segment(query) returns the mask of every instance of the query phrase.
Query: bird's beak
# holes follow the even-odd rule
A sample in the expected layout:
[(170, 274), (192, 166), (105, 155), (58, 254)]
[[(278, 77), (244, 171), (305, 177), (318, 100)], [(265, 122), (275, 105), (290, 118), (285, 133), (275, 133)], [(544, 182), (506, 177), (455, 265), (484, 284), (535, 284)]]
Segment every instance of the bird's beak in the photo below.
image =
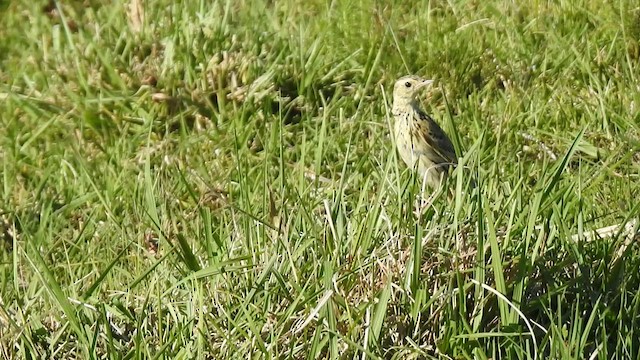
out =
[(418, 85), (418, 88), (421, 88), (426, 87), (434, 83), (434, 80), (427, 79), (423, 79)]

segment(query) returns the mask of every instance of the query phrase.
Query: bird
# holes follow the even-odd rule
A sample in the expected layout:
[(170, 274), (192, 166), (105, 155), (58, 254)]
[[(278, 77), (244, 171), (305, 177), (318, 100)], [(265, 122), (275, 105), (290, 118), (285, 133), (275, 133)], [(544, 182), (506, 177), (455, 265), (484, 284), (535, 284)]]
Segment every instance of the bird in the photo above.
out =
[(450, 168), (457, 166), (457, 155), (454, 147), (450, 139), (443, 129), (425, 112), (421, 109), (417, 100), (417, 95), (420, 90), (432, 84), (433, 80), (424, 79), (415, 75), (409, 75), (400, 78), (394, 83), (392, 112), (394, 119), (394, 130), (397, 150), (404, 163), (410, 168), (417, 169), (419, 175), (426, 185), (434, 190), (438, 190), (447, 178)]

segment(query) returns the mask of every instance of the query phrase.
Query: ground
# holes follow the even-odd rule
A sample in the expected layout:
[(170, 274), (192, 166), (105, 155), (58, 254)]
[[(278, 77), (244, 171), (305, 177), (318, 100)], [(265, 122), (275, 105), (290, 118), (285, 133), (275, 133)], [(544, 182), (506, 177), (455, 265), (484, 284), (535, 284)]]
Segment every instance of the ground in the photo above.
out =
[[(20, 0), (0, 3), (0, 149), (2, 182), (0, 197), (0, 348), (3, 358), (259, 358), (630, 359), (640, 357), (640, 248), (634, 235), (637, 230), (640, 158), (640, 9), (636, 1), (392, 1), (181, 1), (46, 2)], [(456, 190), (450, 199), (445, 192), (421, 194), (420, 182), (397, 156), (391, 132), (390, 98), (393, 81), (406, 73), (434, 79), (436, 84), (420, 98), (421, 104), (451, 136), (462, 164), (445, 185)], [(610, 231), (595, 237), (591, 231), (611, 226)]]

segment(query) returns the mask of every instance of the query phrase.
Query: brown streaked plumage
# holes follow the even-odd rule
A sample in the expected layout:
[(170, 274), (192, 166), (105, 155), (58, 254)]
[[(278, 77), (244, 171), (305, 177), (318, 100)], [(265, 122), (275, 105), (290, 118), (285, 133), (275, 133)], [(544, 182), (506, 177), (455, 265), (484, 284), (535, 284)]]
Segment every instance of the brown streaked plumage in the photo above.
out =
[(446, 178), (450, 167), (457, 165), (457, 156), (452, 143), (449, 138), (439, 125), (428, 115), (420, 109), (416, 97), (419, 90), (426, 86), (432, 84), (433, 80), (426, 80), (413, 75), (400, 78), (394, 85), (392, 112), (395, 120), (394, 129), (398, 152), (405, 163), (412, 168), (417, 168), (419, 174), (431, 188), (437, 189)]

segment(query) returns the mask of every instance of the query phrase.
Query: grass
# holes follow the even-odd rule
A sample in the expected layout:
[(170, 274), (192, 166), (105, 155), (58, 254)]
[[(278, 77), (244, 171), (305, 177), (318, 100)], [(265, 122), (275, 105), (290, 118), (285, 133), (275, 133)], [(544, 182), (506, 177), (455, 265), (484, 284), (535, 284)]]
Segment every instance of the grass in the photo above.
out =
[[(0, 155), (3, 159), (0, 195), (0, 347), (3, 358), (265, 358), (640, 359), (640, 247), (621, 231), (588, 241), (590, 231), (615, 224), (634, 224), (639, 215), (640, 125), (640, 9), (634, 1), (423, 1), (411, 2), (229, 1), (47, 3), (16, 1), (1, 4), (0, 55)], [(389, 130), (389, 90), (397, 76), (414, 73), (438, 80), (422, 102), (453, 138), (465, 166), (446, 185), (457, 189), (453, 201), (439, 195), (420, 213), (414, 212), (421, 185), (397, 157)]]

